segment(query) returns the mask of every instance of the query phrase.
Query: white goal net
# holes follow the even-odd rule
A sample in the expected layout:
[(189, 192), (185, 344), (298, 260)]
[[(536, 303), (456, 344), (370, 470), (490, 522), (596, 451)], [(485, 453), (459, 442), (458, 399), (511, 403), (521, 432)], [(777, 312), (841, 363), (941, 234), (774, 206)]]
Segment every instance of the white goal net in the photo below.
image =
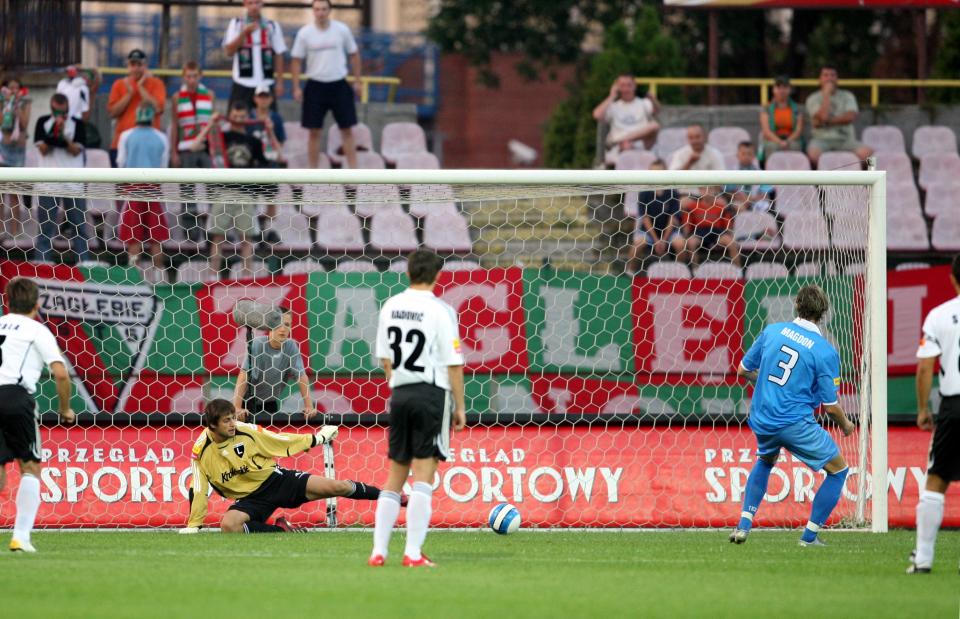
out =
[[(0, 261), (0, 285), (17, 275), (31, 276), (42, 286), (41, 319), (55, 332), (74, 379), (77, 427), (57, 426), (52, 380), (43, 380), (37, 397), (44, 424), (41, 527), (178, 527), (186, 522), (190, 447), (202, 429), (199, 413), (211, 397), (234, 399), (235, 382), (267, 313), (287, 307), (318, 416), (307, 422), (296, 376), (283, 376), (247, 389), (258, 423), (284, 432), (305, 432), (322, 421), (343, 426), (333, 449), (281, 461), (287, 467), (379, 484), (384, 482), (389, 391), (373, 353), (378, 308), (406, 286), (405, 255), (419, 247), (434, 249), (447, 260), (436, 293), (458, 311), (465, 359), (468, 429), (452, 437), (452, 457), (437, 474), (434, 525), (481, 527), (492, 505), (505, 500), (520, 507), (526, 527), (725, 527), (735, 525), (756, 445), (747, 425), (752, 389), (736, 378), (735, 365), (766, 324), (794, 319), (793, 300), (801, 285), (818, 283), (832, 303), (821, 327), (842, 357), (841, 402), (860, 430), (847, 439), (823, 417), (852, 469), (831, 524), (886, 529), (885, 492), (871, 493), (885, 468), (885, 291), (883, 174), (870, 172), (556, 172), (359, 170), (0, 170), (0, 191), (6, 203)], [(760, 527), (804, 524), (821, 477), (785, 452), (755, 522)], [(309, 526), (371, 525), (375, 505), (341, 499), (334, 508), (319, 502), (284, 514), (295, 524)], [(0, 526), (11, 526), (13, 494), (0, 492)], [(216, 527), (228, 501), (212, 497), (208, 525)]]

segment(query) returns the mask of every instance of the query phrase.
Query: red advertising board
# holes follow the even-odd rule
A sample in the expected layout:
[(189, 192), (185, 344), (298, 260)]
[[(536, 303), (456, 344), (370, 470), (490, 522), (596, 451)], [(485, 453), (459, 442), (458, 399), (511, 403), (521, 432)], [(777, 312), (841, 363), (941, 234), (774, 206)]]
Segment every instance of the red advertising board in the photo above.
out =
[[(725, 527), (735, 525), (752, 459), (753, 439), (747, 429), (600, 428), (530, 427), (475, 427), (454, 436), (452, 461), (442, 465), (436, 484), (433, 523), (437, 526), (483, 526), (490, 507), (501, 500), (517, 504), (527, 526), (666, 527)], [(56, 428), (43, 429), (45, 464), (41, 479), (42, 505), (37, 519), (40, 527), (88, 527), (183, 526), (188, 509), (185, 491), (189, 484), (189, 449), (199, 430), (195, 428)], [(929, 436), (915, 428), (890, 428), (888, 494), (892, 526), (912, 526)], [(798, 462), (786, 457), (772, 475), (767, 501), (761, 508), (756, 523), (798, 526), (805, 523), (819, 478)], [(336, 476), (378, 483), (384, 478), (385, 428), (344, 428), (336, 447)], [(373, 523), (374, 503), (340, 500), (340, 519), (343, 524)], [(18, 474), (9, 466), (10, 483), (0, 495), (0, 526), (12, 525)], [(287, 515), (297, 523), (323, 526), (325, 505), (317, 501)], [(320, 450), (282, 461), (285, 467), (322, 472)], [(851, 514), (859, 476), (854, 462), (837, 513)], [(951, 489), (946, 503), (945, 526), (960, 526), (960, 489)], [(214, 527), (229, 503), (213, 496), (208, 524)]]
[(888, 375), (914, 374), (916, 370), (916, 353), (920, 338), (924, 318), (933, 308), (955, 297), (956, 293), (949, 281), (950, 266), (943, 266), (924, 269), (887, 272)]

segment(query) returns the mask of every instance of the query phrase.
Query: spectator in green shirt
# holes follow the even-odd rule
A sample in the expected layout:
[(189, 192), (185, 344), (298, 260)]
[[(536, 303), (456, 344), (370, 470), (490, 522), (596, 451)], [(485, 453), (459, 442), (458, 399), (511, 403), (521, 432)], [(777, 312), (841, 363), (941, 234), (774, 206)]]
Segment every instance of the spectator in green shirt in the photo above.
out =
[(821, 68), (819, 79), (820, 89), (807, 97), (805, 106), (812, 123), (812, 138), (806, 151), (815, 168), (823, 152), (834, 151), (851, 151), (861, 160), (866, 159), (874, 152), (869, 146), (857, 141), (853, 125), (858, 115), (858, 105), (855, 97), (850, 91), (837, 88), (838, 72), (834, 67), (826, 66)]

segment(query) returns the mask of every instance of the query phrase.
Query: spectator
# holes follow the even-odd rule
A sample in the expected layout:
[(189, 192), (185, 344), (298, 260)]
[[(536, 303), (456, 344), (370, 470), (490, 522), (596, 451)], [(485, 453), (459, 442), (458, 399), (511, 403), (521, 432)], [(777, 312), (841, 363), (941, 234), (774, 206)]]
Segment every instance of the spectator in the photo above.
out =
[[(259, 233), (257, 222), (257, 206), (253, 203), (220, 203), (210, 204), (208, 232), (210, 236), (210, 268), (213, 275), (219, 277), (223, 263), (221, 246), (230, 230), (236, 230), (241, 237), (240, 252), (243, 261), (244, 276), (252, 276), (252, 258), (253, 250), (252, 241)], [(225, 157), (230, 168), (258, 168), (267, 166), (260, 141), (246, 134), (248, 110), (243, 101), (235, 101), (230, 108), (228, 116), (231, 128), (223, 134)], [(218, 117), (214, 114), (213, 123), (218, 122)]]
[(609, 95), (593, 111), (594, 120), (608, 123), (610, 127), (606, 140), (608, 154), (616, 155), (620, 152), (633, 149), (639, 143), (648, 150), (652, 148), (661, 125), (654, 118), (659, 108), (659, 103), (649, 91), (644, 99), (636, 96), (636, 82), (633, 74), (625, 73), (617, 77), (611, 87)]
[(766, 160), (771, 154), (780, 150), (803, 151), (802, 136), (804, 125), (804, 119), (802, 111), (797, 103), (790, 97), (791, 89), (789, 77), (784, 74), (775, 78), (773, 90), (773, 99), (768, 106), (760, 110), (760, 125), (763, 138), (761, 145), (761, 159)]
[(709, 190), (704, 195), (698, 196), (692, 195), (684, 197), (681, 201), (686, 240), (684, 249), (679, 259), (695, 264), (699, 263), (699, 250), (704, 249), (708, 251), (717, 246), (724, 248), (727, 256), (734, 265), (741, 266), (741, 260), (738, 246), (731, 231), (732, 217), (730, 208), (726, 199), (713, 190)]
[[(0, 88), (0, 167), (24, 167), (26, 158), (26, 146), (32, 103), (27, 89), (23, 87), (19, 77), (10, 77), (5, 80)], [(16, 237), (22, 232), (19, 211), (21, 199), (29, 199), (29, 196), (21, 196), (4, 193), (3, 204), (10, 204), (12, 216), (8, 230), (10, 235)]]
[[(737, 213), (747, 210), (767, 211), (771, 209), (774, 188), (770, 185), (750, 185), (746, 186), (732, 185), (726, 185), (723, 190), (731, 195), (731, 201)], [(738, 143), (736, 170), (749, 171), (758, 170), (754, 145), (749, 140)]]
[(86, 78), (80, 74), (76, 66), (70, 65), (65, 68), (66, 77), (60, 80), (57, 85), (56, 92), (64, 94), (69, 100), (69, 116), (79, 118), (85, 122), (89, 122), (90, 110), (90, 90)]
[[(182, 85), (171, 101), (171, 142), (174, 147), (171, 151), (171, 163), (172, 167), (195, 168), (211, 168), (212, 164), (208, 149), (208, 133), (212, 127), (212, 119), (215, 100), (215, 93), (202, 84), (202, 71), (197, 61), (188, 61), (182, 67)], [(181, 187), (186, 200), (180, 223), (190, 241), (201, 242), (204, 233), (198, 223), (198, 215), (195, 188), (194, 184)]]
[[(120, 215), (118, 238), (127, 248), (129, 266), (135, 266), (143, 248), (143, 244), (147, 242), (152, 261), (153, 268), (144, 272), (144, 278), (149, 282), (156, 283), (162, 281), (164, 268), (161, 244), (170, 238), (165, 208), (161, 202), (130, 199)], [(122, 168), (166, 168), (170, 158), (169, 142), (165, 134), (152, 126), (155, 115), (154, 106), (143, 102), (136, 113), (136, 126), (122, 133), (118, 146), (118, 166)], [(153, 184), (127, 185), (126, 190), (145, 193), (156, 192), (160, 186)]]
[[(649, 248), (651, 254), (660, 257), (672, 252), (675, 257), (685, 250), (685, 243), (680, 230), (680, 204), (678, 192), (670, 187), (640, 192), (638, 196), (639, 215), (628, 265), (639, 270), (638, 260), (645, 248)], [(661, 160), (657, 160), (650, 165), (650, 170), (665, 170), (665, 165)]]
[(254, 91), (260, 84), (272, 88), (276, 98), (282, 97), (284, 90), (283, 76), (284, 70), (284, 54), (287, 50), (280, 24), (276, 21), (264, 19), (262, 15), (263, 0), (243, 0), (246, 13), (243, 18), (234, 18), (230, 21), (223, 40), (223, 49), (226, 55), (233, 59), (233, 83), (229, 100), (229, 110), (236, 101), (242, 101), (248, 109), (253, 107)]
[(678, 149), (671, 158), (670, 170), (697, 170), (701, 171), (712, 170), (725, 170), (724, 158), (720, 151), (706, 143), (706, 133), (702, 124), (693, 124), (688, 127), (687, 132), (688, 144)]
[[(283, 155), (282, 148), (286, 138), (283, 120), (279, 113), (271, 110), (273, 96), (268, 87), (261, 85), (256, 90), (254, 98), (255, 106), (253, 113), (253, 119), (247, 127), (248, 134), (260, 140), (268, 167), (275, 168), (287, 168), (287, 163)], [(264, 232), (264, 240), (268, 243), (277, 243), (280, 239), (278, 234), (271, 227), (277, 212), (277, 205), (269, 202), (266, 206), (266, 215), (260, 218), (260, 227)]]
[(128, 55), (128, 74), (125, 78), (115, 81), (111, 89), (107, 106), (110, 117), (116, 120), (110, 151), (111, 166), (117, 167), (117, 150), (120, 134), (136, 125), (136, 111), (144, 101), (155, 108), (154, 128), (160, 128), (159, 120), (165, 105), (165, 91), (163, 81), (152, 76), (146, 67), (146, 55), (142, 50), (134, 49)]
[(813, 126), (812, 138), (806, 151), (815, 168), (822, 153), (832, 151), (853, 151), (859, 159), (864, 160), (874, 152), (870, 147), (856, 140), (853, 124), (858, 116), (858, 105), (855, 97), (850, 91), (837, 88), (838, 72), (834, 67), (826, 66), (821, 68), (819, 79), (820, 89), (807, 97), (805, 105)]
[[(35, 125), (34, 138), (39, 154), (38, 167), (55, 168), (84, 168), (83, 145), (85, 138), (85, 124), (81, 119), (68, 116), (69, 100), (61, 93), (56, 93), (50, 99), (51, 113), (40, 117)], [(85, 217), (85, 202), (84, 198), (62, 197), (59, 201), (55, 196), (40, 195), (38, 217), (41, 228), (34, 248), (33, 259), (52, 263), (53, 256), (52, 239), (57, 233), (57, 214), (59, 206), (63, 206), (67, 222), (75, 229), (71, 245), (79, 263), (89, 259), (89, 248)], [(53, 186), (59, 191), (81, 191), (82, 187), (59, 183)]]
[[(361, 92), (361, 61), (358, 47), (350, 30), (344, 23), (331, 19), (331, 4), (329, 0), (315, 0), (312, 5), (314, 22), (303, 26), (297, 33), (291, 53), (291, 70), (294, 98), (302, 103), (302, 125), (309, 130), (308, 147), (308, 165), (312, 168), (318, 167), (322, 127), (327, 112), (331, 111), (342, 135), (342, 149), (350, 168), (357, 168), (356, 145), (352, 129), (357, 123), (355, 95)], [(308, 79), (305, 89), (301, 91), (299, 79), (302, 62), (306, 62), (305, 75)], [(354, 77), (352, 90), (346, 79), (348, 56)]]

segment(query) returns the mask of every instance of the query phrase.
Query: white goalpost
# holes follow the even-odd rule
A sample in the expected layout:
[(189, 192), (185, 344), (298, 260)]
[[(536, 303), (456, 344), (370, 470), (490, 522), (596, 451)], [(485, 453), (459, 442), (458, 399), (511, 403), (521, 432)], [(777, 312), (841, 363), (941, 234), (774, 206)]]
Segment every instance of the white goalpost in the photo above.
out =
[[(33, 276), (41, 286), (41, 319), (51, 326), (72, 368), (78, 427), (43, 426), (46, 478), (39, 527), (179, 527), (184, 522), (190, 446), (200, 429), (199, 412), (207, 398), (231, 396), (257, 324), (243, 323), (233, 311), (240, 300), (259, 308), (289, 307), (294, 316), (291, 336), (299, 345), (320, 417), (343, 428), (333, 450), (283, 461), (285, 466), (377, 484), (384, 478), (388, 391), (373, 356), (372, 333), (380, 303), (405, 286), (405, 255), (420, 246), (438, 251), (448, 262), (436, 293), (458, 310), (466, 359), (468, 430), (453, 438), (453, 456), (437, 475), (434, 518), (441, 527), (480, 527), (497, 501), (515, 503), (531, 527), (733, 527), (756, 446), (746, 425), (752, 391), (735, 377), (735, 365), (765, 325), (793, 319), (793, 298), (802, 284), (818, 283), (832, 302), (822, 328), (841, 355), (841, 402), (860, 430), (846, 439), (823, 417), (852, 469), (831, 525), (882, 532), (887, 531), (887, 333), (885, 172), (737, 171), (138, 169), (0, 168), (0, 191), (19, 213), (5, 211), (0, 253), (0, 286), (16, 275)], [(758, 526), (797, 526), (806, 521), (819, 477), (784, 453), (757, 518)], [(169, 237), (161, 239), (163, 267), (128, 263), (123, 211), (133, 202), (156, 202), (165, 214)], [(371, 525), (372, 505), (343, 500), (334, 506), (305, 506), (287, 515), (302, 526)], [(307, 432), (295, 380), (275, 385), (276, 411), (264, 411), (255, 421), (285, 432)], [(212, 213), (236, 214), (236, 229), (225, 230), (220, 271), (210, 270)], [(45, 219), (40, 197), (85, 210), (86, 230)], [(676, 207), (682, 235), (657, 239), (656, 225), (669, 220)], [(40, 412), (52, 411), (52, 384), (37, 392)], [(210, 526), (215, 526), (228, 503), (211, 498)], [(262, 230), (252, 235), (242, 212), (257, 212)], [(39, 261), (37, 238), (50, 236), (52, 251)], [(77, 234), (90, 249), (85, 262), (76, 260)], [(4, 510), (0, 527), (13, 517)]]

